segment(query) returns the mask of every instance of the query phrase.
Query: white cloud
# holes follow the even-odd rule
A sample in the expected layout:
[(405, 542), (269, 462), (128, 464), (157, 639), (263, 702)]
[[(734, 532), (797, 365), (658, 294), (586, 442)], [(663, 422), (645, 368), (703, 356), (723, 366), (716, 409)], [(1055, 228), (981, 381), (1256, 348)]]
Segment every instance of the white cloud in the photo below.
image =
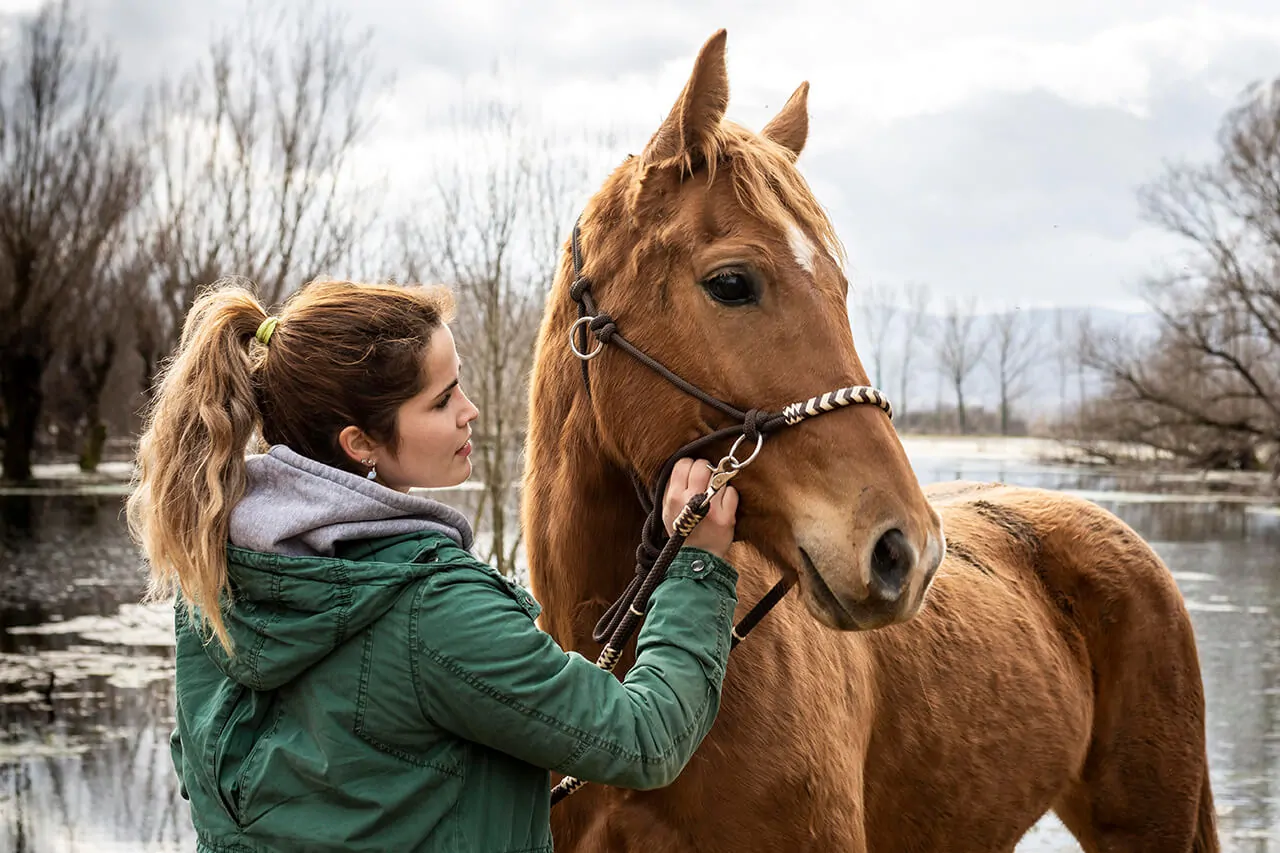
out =
[[(347, 9), (357, 25), (373, 27), (375, 56), (399, 78), (394, 89), (369, 95), (380, 119), (357, 164), (366, 175), (387, 169), (399, 205), (415, 205), (440, 163), (456, 159), (458, 142), (439, 127), (450, 110), (466, 99), (498, 95), (565, 132), (616, 133), (616, 140), (593, 140), (596, 185), (624, 152), (637, 152), (678, 96), (699, 45), (720, 26), (729, 30), (730, 117), (758, 129), (802, 80), (812, 81), (810, 144), (800, 163), (850, 248), (852, 273), (890, 282), (928, 280), (937, 291), (971, 292), (993, 301), (1124, 303), (1144, 273), (1158, 269), (1172, 242), (1139, 220), (1134, 188), (1158, 174), (1163, 160), (1209, 156), (1220, 116), (1246, 83), (1280, 73), (1280, 8), (1271, 0), (1231, 0), (1210, 6), (1196, 0), (985, 0), (958, 4), (929, 0), (834, 5), (824, 0), (796, 0), (783, 4), (729, 0), (653, 0), (644, 4), (429, 2), (370, 0)], [(212, 26), (244, 8), (240, 0), (91, 0), (89, 17), (121, 48), (127, 81), (155, 79), (197, 56)]]

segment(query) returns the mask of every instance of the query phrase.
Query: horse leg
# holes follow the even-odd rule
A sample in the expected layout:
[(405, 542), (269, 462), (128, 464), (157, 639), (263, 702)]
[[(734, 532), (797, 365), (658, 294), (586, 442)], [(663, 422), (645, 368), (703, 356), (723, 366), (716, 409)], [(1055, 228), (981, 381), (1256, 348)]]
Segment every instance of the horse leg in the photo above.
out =
[(1216, 816), (1206, 768), (1201, 794), (1193, 812), (1184, 806), (1168, 808), (1150, 791), (1132, 792), (1132, 786), (1119, 778), (1091, 786), (1083, 782), (1072, 784), (1053, 806), (1055, 813), (1080, 844), (1085, 853), (1137, 853), (1141, 851), (1172, 851), (1176, 853), (1219, 853), (1219, 844), (1216, 829)]
[[(1120, 521), (1102, 510), (1081, 507), (1082, 527), (1092, 535), (1049, 545), (1063, 561), (1046, 560), (1046, 579), (1074, 614), (1087, 647), (1094, 681), (1094, 712), (1089, 750), (1080, 770), (1056, 800), (1055, 811), (1088, 853), (1211, 853), (1219, 850), (1206, 750), (1204, 704), (1198, 657), (1189, 616), (1172, 576), (1154, 552)], [(1074, 569), (1060, 574), (1052, 568), (1074, 558)]]

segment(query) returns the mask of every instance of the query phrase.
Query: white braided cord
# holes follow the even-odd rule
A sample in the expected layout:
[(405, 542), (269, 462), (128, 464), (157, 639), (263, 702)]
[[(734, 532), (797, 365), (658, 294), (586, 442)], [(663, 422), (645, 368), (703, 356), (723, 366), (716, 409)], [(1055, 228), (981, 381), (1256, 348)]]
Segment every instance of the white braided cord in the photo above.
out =
[(808, 399), (787, 405), (782, 411), (787, 425), (793, 426), (808, 418), (838, 409), (857, 404), (866, 404), (875, 405), (892, 418), (892, 407), (888, 400), (878, 389), (868, 386), (849, 386)]

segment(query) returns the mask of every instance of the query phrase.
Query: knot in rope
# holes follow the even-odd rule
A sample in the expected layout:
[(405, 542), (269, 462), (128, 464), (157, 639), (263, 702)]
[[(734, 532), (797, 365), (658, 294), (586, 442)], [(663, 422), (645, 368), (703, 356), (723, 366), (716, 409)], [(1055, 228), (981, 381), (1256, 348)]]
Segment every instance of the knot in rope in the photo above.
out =
[(760, 434), (760, 427), (761, 423), (766, 417), (765, 413), (758, 409), (751, 409), (746, 412), (743, 427), (743, 435), (747, 442), (756, 442)]
[(606, 313), (602, 312), (595, 316), (588, 325), (598, 340), (607, 345), (617, 331), (617, 327), (613, 319)]
[(569, 294), (572, 300), (576, 302), (581, 302), (586, 291), (590, 289), (591, 285), (591, 281), (584, 277), (577, 277), (571, 284), (569, 290)]

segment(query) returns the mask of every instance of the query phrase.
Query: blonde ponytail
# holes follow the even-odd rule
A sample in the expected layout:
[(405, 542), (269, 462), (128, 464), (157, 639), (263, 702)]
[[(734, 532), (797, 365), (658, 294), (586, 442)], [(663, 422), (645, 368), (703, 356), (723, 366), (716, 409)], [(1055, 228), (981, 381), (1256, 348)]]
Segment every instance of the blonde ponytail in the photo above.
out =
[[(289, 298), (276, 327), (245, 284), (225, 279), (201, 294), (187, 316), (179, 348), (163, 372), (138, 449), (135, 487), (127, 508), (129, 526), (152, 566), (149, 598), (160, 601), (177, 592), (228, 652), (233, 651), (222, 615), (229, 590), (226, 553), (230, 513), (246, 491), (246, 451), (256, 429), (265, 444), (281, 444), (322, 464), (365, 474), (341, 449), (338, 438), (345, 426), (354, 425), (394, 451), (398, 446), (397, 418), (400, 407), (424, 388), (423, 358), (434, 332), (453, 316), (453, 295), (443, 287), (313, 281)], [(254, 340), (261, 325), (266, 345)]]
[(197, 615), (202, 628), (212, 633), (229, 653), (233, 649), (221, 614), (227, 589), (226, 547), (230, 512), (246, 491), (245, 454), (251, 437), (261, 424), (254, 379), (266, 349), (253, 343), (255, 333), (267, 314), (252, 293), (238, 282), (222, 281), (200, 294), (187, 317), (178, 349), (163, 371), (139, 442), (134, 490), (127, 503), (128, 525), (150, 563), (149, 599), (162, 600), (177, 593)]

